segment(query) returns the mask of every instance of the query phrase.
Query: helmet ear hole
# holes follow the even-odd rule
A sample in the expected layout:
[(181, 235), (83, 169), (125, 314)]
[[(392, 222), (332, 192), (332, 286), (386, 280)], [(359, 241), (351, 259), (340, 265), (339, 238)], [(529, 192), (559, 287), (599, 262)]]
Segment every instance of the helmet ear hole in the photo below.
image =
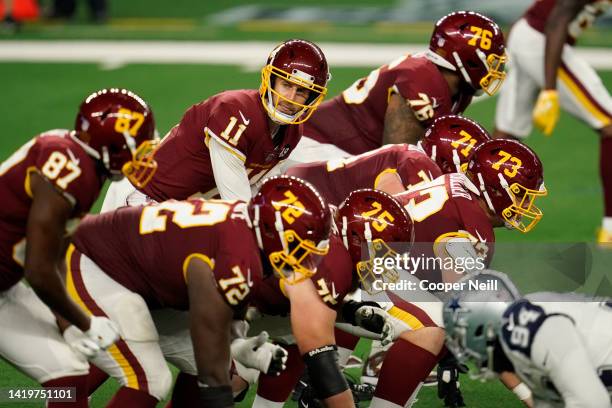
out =
[(478, 325), (474, 333), (475, 337), (479, 337), (483, 336), (484, 330), (484, 325)]

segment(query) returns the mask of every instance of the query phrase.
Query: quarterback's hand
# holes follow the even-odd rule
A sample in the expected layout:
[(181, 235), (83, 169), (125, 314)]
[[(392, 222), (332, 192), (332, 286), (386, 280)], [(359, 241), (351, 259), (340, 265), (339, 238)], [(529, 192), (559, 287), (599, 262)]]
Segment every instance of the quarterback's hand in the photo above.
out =
[(553, 89), (544, 89), (540, 93), (533, 111), (533, 120), (534, 126), (547, 136), (551, 135), (559, 119), (560, 112), (558, 96), (558, 92)]
[(368, 304), (359, 307), (355, 313), (355, 323), (361, 327), (372, 332), (381, 334), (380, 342), (384, 346), (395, 341), (401, 333), (402, 329), (396, 325), (391, 315), (382, 308)]
[(89, 330), (84, 333), (97, 344), (100, 349), (106, 349), (114, 343), (120, 338), (119, 327), (112, 321), (105, 317), (92, 316)]
[(231, 356), (247, 368), (253, 368), (269, 375), (279, 375), (286, 367), (287, 355), (287, 351), (280, 346), (267, 342), (269, 336), (267, 332), (263, 331), (257, 336), (246, 338), (239, 338), (234, 340), (231, 345)]
[(92, 358), (101, 350), (97, 343), (84, 333), (80, 329), (73, 325), (68, 326), (63, 333), (63, 336), (66, 342), (70, 347), (84, 355), (88, 359)]

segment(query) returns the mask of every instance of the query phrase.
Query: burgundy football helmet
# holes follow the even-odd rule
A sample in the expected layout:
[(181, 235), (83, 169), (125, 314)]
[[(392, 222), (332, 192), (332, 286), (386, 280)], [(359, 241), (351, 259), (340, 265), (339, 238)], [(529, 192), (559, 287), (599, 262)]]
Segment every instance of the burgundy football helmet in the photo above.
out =
[(495, 94), (505, 79), (505, 65), (507, 60), (503, 35), (497, 24), (490, 19), (478, 13), (469, 11), (457, 11), (449, 14), (441, 18), (435, 25), (427, 55), (430, 60), (441, 67), (457, 72), (465, 82), (476, 91), (482, 90), (490, 95)]
[(427, 130), (419, 145), (431, 159), (437, 163), (443, 173), (465, 172), (468, 163), (475, 149), (483, 143), (491, 138), (487, 131), (477, 123), (464, 117), (456, 115), (448, 115), (437, 118)]
[(126, 89), (109, 88), (92, 93), (82, 103), (76, 118), (75, 131), (78, 140), (84, 143), (84, 147), (88, 153), (96, 159), (101, 161), (113, 178), (125, 175), (133, 185), (140, 188), (145, 185), (152, 177), (157, 167), (153, 154), (158, 141), (153, 114), (151, 110), (144, 100), (132, 92)]
[(547, 195), (547, 191), (544, 185), (543, 166), (536, 153), (525, 145), (517, 141), (506, 139), (494, 139), (484, 143), (476, 149), (468, 165), (466, 175), (480, 190), (490, 210), (505, 220), (507, 226), (525, 233), (533, 229), (543, 216), (542, 212), (535, 204), (536, 198)]
[[(339, 207), (336, 216), (336, 223), (346, 246), (356, 267), (358, 276), (364, 290), (371, 294), (376, 292), (373, 286), (374, 280), (381, 280), (385, 282), (396, 282), (399, 277), (398, 271), (393, 268), (390, 269), (375, 265), (374, 258), (394, 257), (397, 253), (407, 253), (410, 249), (414, 240), (414, 233), (413, 222), (405, 208), (392, 196), (379, 190), (367, 189), (361, 189), (352, 192)], [(361, 252), (367, 248), (367, 255)]]
[(272, 267), (281, 281), (292, 284), (308, 278), (316, 273), (317, 261), (329, 251), (329, 236), (331, 229), (331, 214), (327, 204), (311, 184), (293, 176), (275, 176), (265, 180), (259, 191), (250, 201), (248, 205), (249, 216), (253, 226), (258, 246), (268, 258)]
[[(325, 56), (319, 47), (313, 43), (305, 40), (293, 39), (279, 44), (270, 54), (266, 64), (262, 71), (262, 80), (260, 91), (262, 102), (270, 118), (274, 121), (281, 124), (297, 124), (305, 122), (312, 114), (327, 94), (326, 84), (331, 77)], [(285, 97), (274, 89), (275, 82), (278, 78), (296, 84), (309, 91), (309, 96), (304, 104), (296, 102)], [(292, 115), (283, 112), (278, 109), (280, 100), (297, 108), (297, 112)]]

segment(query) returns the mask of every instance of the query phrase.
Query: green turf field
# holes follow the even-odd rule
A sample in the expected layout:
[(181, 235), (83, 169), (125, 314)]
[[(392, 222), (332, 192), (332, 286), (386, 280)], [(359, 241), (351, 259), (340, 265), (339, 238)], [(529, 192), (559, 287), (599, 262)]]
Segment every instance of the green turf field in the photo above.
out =
[[(4, 160), (15, 149), (38, 132), (49, 129), (72, 127), (78, 104), (85, 95), (98, 88), (113, 86), (133, 89), (146, 99), (154, 109), (159, 131), (163, 134), (180, 119), (182, 113), (188, 106), (222, 90), (258, 86), (260, 75), (256, 72), (245, 72), (233, 66), (167, 65), (130, 65), (114, 70), (107, 71), (91, 64), (31, 64), (1, 63), (0, 76), (3, 80), (0, 102), (0, 128), (5, 132), (0, 141), (0, 159)], [(518, 232), (498, 231), (498, 241), (569, 242), (592, 241), (602, 213), (601, 192), (598, 177), (598, 141), (596, 135), (584, 125), (564, 113), (554, 136), (548, 139), (536, 133), (528, 142), (539, 154), (544, 164), (549, 196), (541, 201), (545, 216), (535, 230), (524, 236)], [(518, 407), (511, 394), (497, 384), (481, 384), (465, 380), (462, 384), (468, 406), (479, 407)], [(367, 73), (368, 69), (335, 68), (333, 72), (334, 77), (330, 85), (330, 95), (334, 95), (349, 85), (358, 77)], [(471, 106), (466, 114), (491, 129), (493, 123), (494, 101), (488, 100)], [(0, 362), (0, 388), (35, 384), (6, 364)], [(434, 396), (434, 389), (425, 389), (419, 397), (418, 407), (442, 406)], [(116, 386), (110, 382), (93, 399), (93, 407), (103, 407)], [(609, 89), (612, 85), (612, 72), (600, 72)], [(33, 406), (19, 403), (5, 406)], [(248, 400), (239, 406), (249, 407)], [(366, 347), (361, 347), (358, 353), (363, 353)]]

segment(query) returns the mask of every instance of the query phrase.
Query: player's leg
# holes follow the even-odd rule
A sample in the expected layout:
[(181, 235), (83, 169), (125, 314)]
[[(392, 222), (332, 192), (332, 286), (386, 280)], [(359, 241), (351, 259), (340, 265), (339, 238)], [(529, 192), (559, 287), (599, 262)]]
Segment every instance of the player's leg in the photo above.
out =
[(444, 342), (444, 330), (438, 326), (442, 324), (436, 316), (441, 314), (441, 302), (419, 302), (412, 303), (396, 300), (394, 305), (388, 312), (405, 329), (387, 352), (381, 367), (376, 388), (370, 407), (383, 408), (402, 407), (406, 405), (411, 396), (417, 392), (421, 384), (428, 376), (437, 364)]
[(560, 104), (563, 109), (582, 120), (599, 133), (600, 139), (600, 173), (604, 196), (604, 214), (601, 228), (598, 237), (598, 242), (612, 244), (612, 98), (596, 71), (581, 58), (577, 55), (572, 47), (565, 46), (562, 55), (562, 64), (558, 72), (558, 84)]
[(47, 388), (56, 387), (66, 388), (71, 387), (75, 388), (75, 402), (49, 402), (47, 407), (56, 408), (67, 406), (78, 408), (86, 408), (88, 395), (87, 388), (87, 376), (89, 365), (85, 357), (71, 348), (64, 340), (57, 326), (55, 317), (49, 309), (38, 297), (31, 288), (20, 282), (9, 290), (0, 294), (0, 325), (2, 332), (0, 339), (0, 356), (29, 376)]
[(507, 51), (509, 55), (508, 72), (500, 91), (496, 106), (494, 138), (526, 138), (532, 130), (532, 112), (539, 89), (534, 77), (530, 74), (530, 70), (543, 70), (543, 58), (544, 40), (543, 35), (532, 29), (524, 20), (519, 20), (513, 27), (507, 40)]
[(70, 246), (66, 256), (67, 269), (66, 282), (69, 294), (90, 313), (99, 316), (106, 316), (118, 324), (122, 337), (118, 342), (96, 356), (92, 362), (111, 376), (117, 379), (122, 386), (107, 407), (155, 407), (158, 402), (164, 399), (171, 387), (171, 374), (158, 344), (158, 335), (146, 304), (140, 296), (128, 290), (109, 277), (91, 260)]

